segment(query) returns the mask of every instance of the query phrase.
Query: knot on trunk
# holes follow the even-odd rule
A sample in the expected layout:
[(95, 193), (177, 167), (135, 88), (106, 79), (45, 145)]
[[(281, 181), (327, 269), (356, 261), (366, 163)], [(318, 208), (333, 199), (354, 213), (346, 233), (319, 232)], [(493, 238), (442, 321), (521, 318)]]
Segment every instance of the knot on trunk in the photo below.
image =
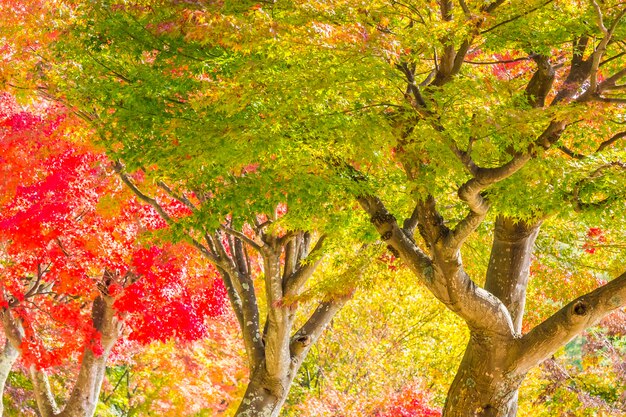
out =
[(301, 355), (304, 350), (312, 343), (312, 337), (309, 335), (302, 335), (295, 338), (291, 346), (291, 356), (297, 356)]
[(399, 251), (394, 248), (393, 246), (389, 245), (388, 244), (387, 248), (392, 254), (394, 257), (398, 258), (400, 255)]
[(262, 385), (263, 389), (269, 393), (277, 398), (282, 398), (286, 395), (287, 391), (287, 384), (286, 380), (276, 377), (265, 375), (262, 381)]
[(575, 314), (579, 316), (584, 316), (588, 313), (589, 309), (589, 307), (587, 303), (583, 301), (579, 301), (574, 305), (573, 310), (574, 314)]
[(370, 219), (371, 223), (377, 226), (388, 223), (390, 223), (396, 220), (394, 216), (385, 210), (380, 210), (375, 213)]

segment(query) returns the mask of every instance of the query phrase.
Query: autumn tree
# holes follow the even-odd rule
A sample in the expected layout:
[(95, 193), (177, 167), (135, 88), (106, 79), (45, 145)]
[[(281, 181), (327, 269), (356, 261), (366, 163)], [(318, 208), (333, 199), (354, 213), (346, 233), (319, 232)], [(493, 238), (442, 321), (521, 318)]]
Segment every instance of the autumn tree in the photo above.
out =
[[(190, 243), (219, 271), (240, 327), (248, 359), (250, 381), (237, 415), (278, 415), (302, 362), (328, 322), (349, 298), (364, 266), (359, 242), (339, 246), (338, 224), (351, 222), (349, 213), (340, 213), (337, 205), (321, 203), (312, 210), (308, 201), (297, 202), (311, 186), (300, 181), (280, 181), (284, 167), (298, 164), (287, 155), (280, 155), (280, 146), (274, 146), (271, 155), (264, 151), (262, 155), (239, 140), (202, 148), (197, 146), (197, 135), (204, 127), (190, 124), (188, 136), (180, 134), (151, 150), (143, 146), (146, 123), (153, 125), (161, 136), (168, 127), (162, 121), (184, 120), (191, 107), (184, 105), (199, 83), (207, 83), (211, 76), (200, 74), (212, 70), (193, 57), (198, 53), (204, 53), (197, 42), (187, 43), (176, 35), (176, 27), (190, 17), (192, 12), (181, 5), (164, 8), (155, 17), (152, 5), (99, 5), (77, 9), (76, 28), (83, 25), (113, 23), (112, 30), (117, 31), (122, 49), (130, 48), (131, 60), (140, 59), (155, 64), (154, 68), (138, 66), (132, 70), (148, 70), (144, 92), (128, 103), (132, 108), (128, 113), (115, 105), (108, 108), (105, 113), (139, 117), (129, 129), (121, 129), (113, 136), (99, 126), (107, 119), (73, 104), (73, 96), (56, 97), (56, 88), (38, 88), (39, 95), (65, 104), (94, 129), (100, 143), (105, 144), (115, 160), (114, 168), (125, 185), (144, 203), (150, 205), (170, 228), (170, 238)], [(315, 297), (301, 298), (316, 269), (331, 249), (341, 253), (346, 264), (333, 271), (335, 284), (325, 284)], [(154, 32), (162, 34), (164, 56), (151, 48)], [(142, 107), (156, 105), (153, 119), (145, 119), (143, 110), (134, 111), (135, 103)], [(171, 216), (170, 206), (183, 207), (187, 212), (181, 217)], [(225, 67), (214, 69), (222, 72), (229, 64), (238, 65), (236, 57), (224, 56)], [(305, 175), (319, 184), (316, 193), (324, 193), (313, 169)], [(201, 161), (214, 157), (215, 165), (205, 166)], [(114, 82), (136, 84), (123, 76)], [(192, 77), (188, 77), (188, 59), (194, 67)], [(174, 85), (185, 85), (189, 81), (188, 87), (170, 90)], [(135, 149), (141, 152), (132, 158), (128, 152)], [(136, 42), (137, 35), (149, 43)], [(145, 100), (154, 93), (156, 101)], [(42, 57), (51, 50), (39, 50)], [(126, 140), (137, 141), (133, 146)], [(64, 83), (71, 78), (61, 77)]]
[[(108, 357), (126, 326), (133, 329), (128, 338), (142, 343), (173, 338), (181, 341), (198, 339), (207, 335), (204, 319), (221, 313), (223, 287), (212, 279), (213, 271), (198, 267), (182, 245), (141, 246), (140, 232), (159, 227), (157, 214), (119, 192), (122, 188), (104, 155), (72, 141), (71, 126), (63, 109), (54, 106), (42, 109), (41, 115), (20, 108), (6, 93), (2, 98), (0, 145), (2, 150), (3, 192), (1, 199), (0, 232), (2, 247), (0, 270), (2, 274), (0, 312), (6, 342), (2, 357), (2, 386), (13, 363), (19, 355), (30, 370), (34, 392), (40, 414), (44, 416), (92, 416), (95, 412)], [(45, 371), (80, 355), (80, 368), (68, 400), (62, 408), (58, 406)], [(170, 206), (170, 214), (175, 215), (176, 209)]]
[[(181, 228), (222, 271), (246, 338), (254, 381), (262, 381), (246, 400), (261, 415), (274, 415), (285, 391), (274, 384), (276, 375), (293, 375), (287, 345), (309, 340), (284, 337), (258, 346), (256, 309), (249, 320), (241, 295), (250, 289), (243, 247), (257, 248), (264, 256), (268, 306), (278, 309), (270, 314), (267, 336), (278, 337), (291, 309), (285, 305), (291, 265), (310, 265), (307, 251), (280, 264), (280, 253), (298, 253), (309, 233), (289, 231), (324, 229), (338, 233), (345, 247), (372, 240), (362, 219), (365, 212), (381, 238), (439, 300), (465, 321), (472, 335), (443, 411), (445, 416), (515, 416), (518, 389), (528, 372), (583, 330), (626, 303), (626, 279), (621, 248), (605, 252), (602, 278), (608, 282), (573, 299), (560, 298), (561, 309), (530, 328), (524, 326), (529, 270), (539, 240), (539, 254), (558, 242), (558, 270), (575, 278), (587, 274), (581, 263), (599, 243), (598, 229), (612, 241), (623, 242), (624, 200), (624, 83), (624, 5), (616, 1), (377, 1), (367, 4), (346, 0), (337, 2), (191, 3), (142, 2), (131, 6), (108, 2), (83, 7), (70, 30), (43, 55), (46, 64), (37, 67), (41, 93), (70, 104), (95, 128), (113, 157), (121, 160), (120, 173), (151, 166), (165, 193), (182, 201), (194, 199), (196, 215)], [(475, 265), (466, 263), (468, 244), (485, 235), (492, 238), (490, 253)], [(276, 366), (280, 372), (254, 378), (255, 370)], [(289, 209), (280, 222), (273, 210), (283, 202)], [(587, 247), (569, 239), (573, 233), (590, 238)], [(286, 226), (286, 232), (267, 228), (268, 221)], [(270, 408), (257, 408), (251, 398), (258, 398)], [(246, 222), (257, 230), (235, 230)], [(251, 322), (252, 334), (244, 329)]]

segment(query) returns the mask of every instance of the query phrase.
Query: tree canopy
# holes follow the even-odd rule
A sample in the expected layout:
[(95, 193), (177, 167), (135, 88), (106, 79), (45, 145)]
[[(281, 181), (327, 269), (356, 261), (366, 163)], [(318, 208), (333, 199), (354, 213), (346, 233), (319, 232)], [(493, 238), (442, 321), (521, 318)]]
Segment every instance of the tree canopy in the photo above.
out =
[[(510, 0), (373, 1), (175, 2), (148, 0), (135, 2), (120, 1), (27, 3), (21, 8), (1, 11), (15, 23), (3, 30), (5, 60), (15, 63), (1, 72), (8, 90), (34, 93), (73, 114), (90, 140), (105, 150), (113, 171), (137, 204), (146, 204), (159, 223), (160, 236), (184, 246), (221, 277), (244, 340), (250, 379), (236, 416), (278, 416), (299, 373), (307, 369), (310, 353), (324, 329), (360, 287), (364, 292), (381, 271), (371, 266), (382, 257), (413, 276), (397, 286), (421, 285), (464, 322), (470, 338), (443, 408), (443, 416), (515, 416), (521, 384), (530, 372), (580, 333), (626, 305), (625, 200), (626, 8), (621, 1)], [(378, 415), (401, 411), (382, 407)], [(22, 232), (20, 240), (32, 243), (33, 238)], [(181, 296), (181, 308), (194, 302)], [(173, 259), (161, 258), (165, 270)], [(20, 118), (5, 123), (32, 123)]]

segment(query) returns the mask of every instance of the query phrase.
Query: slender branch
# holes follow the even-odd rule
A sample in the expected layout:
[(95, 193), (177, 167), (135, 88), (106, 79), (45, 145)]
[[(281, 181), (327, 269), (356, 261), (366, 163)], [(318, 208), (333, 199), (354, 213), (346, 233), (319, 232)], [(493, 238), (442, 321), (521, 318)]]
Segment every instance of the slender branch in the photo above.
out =
[[(142, 192), (133, 182), (128, 175), (124, 172), (124, 168), (120, 161), (116, 161), (112, 166), (125, 185), (141, 200), (153, 207), (154, 209), (164, 221), (169, 224), (173, 224), (173, 219), (168, 215), (156, 199), (150, 197)], [(208, 260), (216, 264), (220, 262), (220, 258), (216, 256), (213, 252), (203, 245), (188, 232), (187, 234), (189, 239), (193, 246), (197, 248)]]
[(179, 195), (174, 192), (169, 186), (162, 181), (158, 181), (156, 185), (162, 189), (171, 197), (175, 199), (183, 204), (187, 207), (194, 212), (197, 211), (197, 207), (183, 194)]
[(475, 65), (490, 65), (507, 64), (530, 60), (532, 59), (531, 55), (526, 57), (522, 57), (513, 59), (504, 60), (488, 61), (475, 61), (465, 60), (464, 62), (468, 64)]
[[(614, 135), (610, 138), (602, 142), (598, 147), (593, 153), (598, 153), (609, 147), (620, 139), (626, 137), (626, 131), (620, 132)], [(582, 154), (575, 152), (564, 146), (560, 146), (557, 148), (564, 153), (572, 158), (581, 160), (589, 156), (588, 155)]]
[(596, 18), (598, 26), (602, 32), (606, 35), (608, 35), (609, 31), (608, 30), (605, 26), (603, 20), (603, 15), (600, 7), (596, 0), (592, 0), (592, 3), (594, 7), (596, 14)]
[(608, 30), (605, 26), (603, 20), (602, 12), (597, 2), (594, 0), (592, 2), (596, 11), (598, 25), (600, 29), (605, 35), (598, 45), (591, 58), (592, 60), (590, 78), (590, 84), (588, 90), (589, 94), (594, 95), (598, 93), (598, 83), (597, 85), (598, 68), (606, 50), (607, 46), (613, 35), (619, 23), (619, 22), (626, 13), (626, 8), (623, 9)]
[[(285, 283), (284, 295), (288, 297), (297, 295), (306, 282), (312, 275), (323, 259), (323, 247), (326, 236), (322, 235), (318, 240), (316, 244), (309, 254), (305, 257), (305, 263), (300, 263), (295, 272), (288, 277)], [(318, 258), (313, 260), (310, 258)]]
[[(494, 30), (499, 27), (512, 22), (518, 19), (526, 16), (553, 2), (555, 0), (548, 0), (539, 5), (513, 17), (498, 23), (491, 27), (480, 32), (481, 35), (488, 33)], [(504, 0), (498, 0), (491, 4), (500, 4), (504, 2)], [(492, 8), (490, 11), (490, 5), (485, 9), (488, 13), (492, 11)]]
[(585, 159), (586, 155), (575, 152), (564, 146), (559, 146), (558, 149), (565, 154), (574, 159), (578, 159), (580, 160)]
[(581, 211), (590, 208), (599, 208), (609, 203), (616, 198), (612, 195), (602, 200), (591, 203), (585, 203), (581, 201), (580, 192), (583, 184), (589, 181), (600, 177), (604, 171), (614, 167), (618, 167), (626, 170), (626, 163), (619, 161), (615, 161), (601, 165), (596, 169), (587, 177), (577, 182), (573, 191), (573, 198), (576, 211)]
[(225, 226), (221, 224), (220, 229), (230, 235), (234, 236), (243, 241), (249, 245), (257, 251), (260, 252), (265, 244), (261, 241), (256, 241), (250, 238), (241, 232)]
[(153, 198), (149, 197), (140, 190), (133, 182), (128, 175), (124, 172), (124, 168), (120, 161), (116, 161), (113, 165), (114, 170), (116, 171), (126, 186), (141, 200), (153, 207), (157, 212), (167, 223), (171, 223), (172, 221), (171, 217), (167, 214), (160, 204)]
[(601, 143), (597, 149), (596, 152), (600, 152), (607, 148), (620, 139), (625, 138), (626, 136), (626, 131), (624, 131), (616, 134), (609, 139)]

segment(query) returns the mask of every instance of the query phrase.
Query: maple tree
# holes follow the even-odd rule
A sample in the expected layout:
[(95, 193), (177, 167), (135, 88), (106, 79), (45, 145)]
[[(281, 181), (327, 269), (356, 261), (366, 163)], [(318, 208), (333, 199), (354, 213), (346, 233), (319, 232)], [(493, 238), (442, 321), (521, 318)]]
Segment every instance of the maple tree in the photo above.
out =
[[(214, 272), (199, 265), (182, 245), (173, 245), (143, 247), (139, 238), (142, 231), (159, 228), (155, 212), (131, 199), (116, 207), (115, 200), (120, 189), (104, 155), (71, 141), (63, 109), (47, 108), (41, 116), (22, 109), (6, 93), (2, 98), (0, 146), (2, 150), (3, 190), (0, 220), (2, 292), (0, 311), (6, 342), (2, 357), (2, 386), (13, 363), (19, 355), (29, 367), (39, 410), (42, 416), (92, 416), (95, 410), (107, 360), (115, 344), (122, 337), (123, 325), (132, 329), (128, 339), (142, 343), (173, 338), (183, 341), (198, 339), (207, 335), (206, 317), (221, 315), (224, 291)], [(62, 410), (57, 405), (44, 369), (56, 366), (79, 354), (81, 366), (69, 398)]]
[[(189, 240), (220, 269), (244, 335), (253, 379), (240, 411), (244, 415), (276, 415), (304, 355), (293, 355), (302, 334), (291, 337), (295, 304), (284, 291), (298, 266), (310, 272), (308, 239), (325, 232), (341, 243), (336, 248), (353, 248), (375, 239), (367, 219), (388, 247), (438, 299), (466, 322), (471, 336), (444, 408), (443, 416), (515, 416), (518, 390), (527, 373), (581, 332), (626, 303), (623, 246), (609, 244), (624, 241), (624, 79), (626, 75), (624, 5), (618, 1), (375, 1), (368, 4), (344, 0), (263, 3), (105, 2), (79, 6), (68, 30), (39, 55), (45, 60), (36, 70), (41, 93), (71, 105), (96, 131), (129, 187), (156, 208), (173, 199), (189, 206), (190, 216), (169, 223), (176, 238)], [(264, 345), (260, 343), (259, 311), (246, 249), (255, 248), (263, 259), (269, 326)], [(548, 290), (564, 281), (545, 314), (525, 313), (525, 305), (543, 301), (534, 285)], [(156, 181), (152, 196), (129, 177), (138, 168)], [(345, 298), (345, 293), (322, 303), (325, 323)], [(531, 277), (532, 262), (544, 269)]]
[[(140, 161), (112, 154), (116, 160), (115, 169), (126, 186), (143, 202), (151, 206), (171, 229), (171, 238), (188, 241), (210, 262), (216, 266), (222, 278), (241, 329), (249, 364), (250, 381), (237, 415), (256, 413), (276, 415), (282, 407), (300, 365), (328, 322), (350, 297), (354, 283), (345, 287), (331, 285), (314, 296), (304, 296), (305, 287), (330, 247), (337, 246), (326, 237), (327, 220), (304, 216), (291, 201), (284, 201), (285, 195), (290, 195), (288, 187), (282, 190), (267, 188), (272, 177), (258, 178), (259, 165), (256, 161), (243, 162), (239, 156), (225, 151), (223, 164), (211, 170), (190, 168), (202, 176), (203, 183), (189, 176), (189, 172), (152, 160)], [(344, 260), (360, 266), (338, 268), (332, 273), (338, 281), (358, 280), (364, 262), (355, 260), (359, 257), (358, 244), (335, 250), (344, 254)], [(92, 9), (102, 18), (111, 12), (130, 19), (145, 19), (145, 9), (140, 4), (128, 7), (122, 4)], [(175, 54), (166, 60), (167, 75), (175, 83), (188, 66), (177, 63)], [(239, 190), (259, 185), (267, 189), (267, 198), (241, 199)], [(70, 100), (58, 97), (60, 101), (75, 109), (77, 114), (90, 123), (101, 120), (73, 105)], [(184, 215), (178, 218), (167, 211), (170, 205), (185, 209)], [(166, 159), (179, 157), (163, 147), (157, 153)], [(257, 293), (263, 279), (265, 295), (261, 302), (257, 298)], [(145, 28), (134, 23), (135, 35), (145, 36)], [(153, 61), (152, 52), (141, 49), (140, 54), (148, 61)], [(128, 149), (116, 140), (108, 149)], [(55, 98), (53, 89), (40, 89), (40, 93)], [(168, 96), (165, 112), (170, 112), (169, 104), (179, 100)], [(337, 215), (333, 222), (346, 221), (347, 215)], [(159, 29), (164, 22), (149, 23), (151, 28)], [(290, 162), (275, 155), (273, 159), (282, 164)], [(103, 138), (109, 135), (96, 127), (96, 133)], [(194, 162), (185, 150), (182, 159)], [(127, 23), (113, 20), (115, 24), (127, 27)], [(185, 139), (178, 137), (174, 141), (175, 146)], [(337, 211), (321, 204), (320, 209)], [(90, 21), (78, 19), (79, 25)], [(315, 179), (315, 173), (310, 173), (308, 178)], [(155, 181), (142, 181), (142, 176)], [(164, 8), (165, 18), (170, 11)], [(149, 91), (156, 86), (145, 86)]]

